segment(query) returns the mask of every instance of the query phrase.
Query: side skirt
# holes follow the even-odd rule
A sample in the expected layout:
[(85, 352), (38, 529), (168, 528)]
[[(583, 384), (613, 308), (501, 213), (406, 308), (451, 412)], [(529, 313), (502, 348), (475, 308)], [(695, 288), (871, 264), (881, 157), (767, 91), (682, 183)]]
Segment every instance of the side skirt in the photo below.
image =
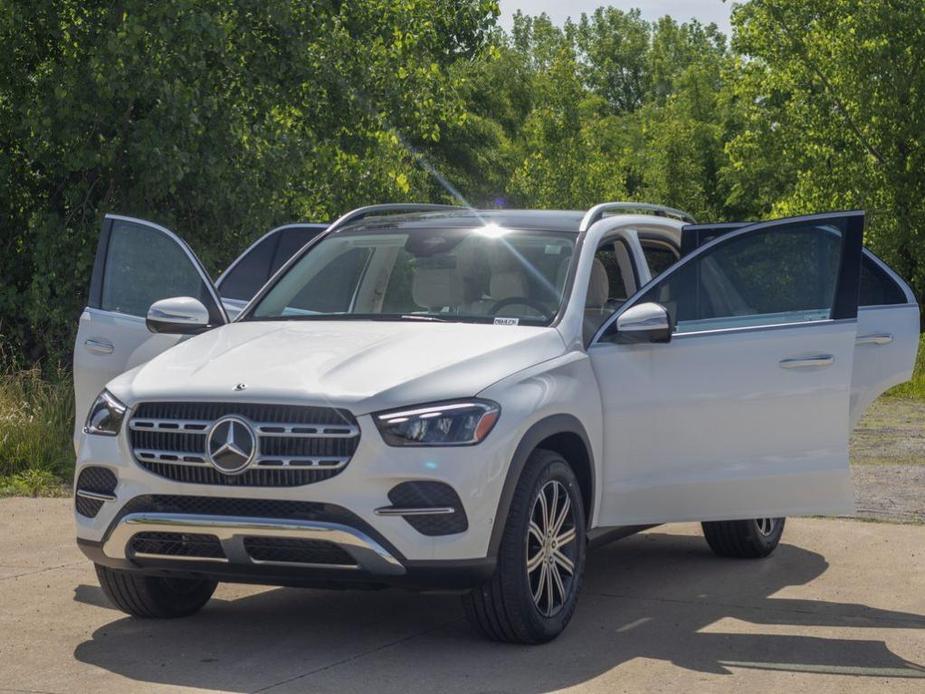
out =
[(588, 532), (588, 547), (595, 548), (617, 540), (625, 538), (651, 528), (658, 526), (660, 524), (652, 524), (648, 525), (621, 526), (601, 527), (593, 529)]

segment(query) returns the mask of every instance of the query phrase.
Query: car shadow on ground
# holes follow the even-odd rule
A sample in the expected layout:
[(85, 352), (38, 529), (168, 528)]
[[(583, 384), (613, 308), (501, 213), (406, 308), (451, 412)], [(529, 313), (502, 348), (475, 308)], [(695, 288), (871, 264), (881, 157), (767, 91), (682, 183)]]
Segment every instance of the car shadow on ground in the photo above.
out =
[[(725, 674), (740, 669), (895, 678), (925, 678), (925, 667), (896, 656), (882, 640), (828, 637), (835, 629), (925, 629), (924, 615), (878, 609), (859, 604), (772, 597), (786, 587), (804, 584), (822, 575), (829, 566), (821, 555), (784, 543), (769, 560), (743, 561), (713, 558), (700, 537), (646, 533), (591, 552), (578, 612), (565, 634), (553, 643), (538, 647), (509, 646), (483, 641), (465, 625), (456, 595), (417, 595), (398, 591), (356, 592), (272, 589), (235, 600), (213, 600), (197, 617), (159, 622), (118, 618), (100, 628), (74, 651), (77, 659), (137, 681), (227, 691), (370, 691), (510, 691), (542, 692), (581, 684), (636, 658), (665, 661), (699, 673)], [(103, 602), (97, 588), (80, 585), (75, 598), (98, 606)], [(792, 635), (811, 627), (815, 635)]]

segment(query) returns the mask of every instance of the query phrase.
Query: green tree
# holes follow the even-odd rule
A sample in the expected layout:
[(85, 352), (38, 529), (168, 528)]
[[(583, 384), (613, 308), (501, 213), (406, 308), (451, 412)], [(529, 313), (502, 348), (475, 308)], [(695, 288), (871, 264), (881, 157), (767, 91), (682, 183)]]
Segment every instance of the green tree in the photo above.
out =
[(306, 3), (289, 0), (173, 0), (166, 2), (78, 0), (9, 0), (0, 4), (0, 212), (3, 228), (0, 250), (0, 330), (31, 358), (66, 356), (85, 292), (101, 214), (110, 210), (158, 220), (189, 239), (211, 269), (217, 269), (257, 234), (274, 223), (295, 218), (327, 219), (350, 207), (371, 201), (419, 198), (431, 194), (429, 175), (416, 165), (414, 150), (439, 140), (441, 128), (465, 118), (465, 102), (449, 80), (450, 65), (476, 56), (496, 20), (496, 1), (376, 0)]
[(754, 0), (738, 7), (733, 14), (736, 50), (749, 57), (736, 86), (740, 99), (746, 103), (744, 129), (727, 144), (735, 171), (734, 196), (754, 198), (776, 215), (816, 212), (828, 209), (862, 207), (870, 212), (866, 241), (914, 284), (920, 299), (925, 295), (925, 48), (925, 4), (908, 0), (806, 0), (797, 4), (783, 0)]

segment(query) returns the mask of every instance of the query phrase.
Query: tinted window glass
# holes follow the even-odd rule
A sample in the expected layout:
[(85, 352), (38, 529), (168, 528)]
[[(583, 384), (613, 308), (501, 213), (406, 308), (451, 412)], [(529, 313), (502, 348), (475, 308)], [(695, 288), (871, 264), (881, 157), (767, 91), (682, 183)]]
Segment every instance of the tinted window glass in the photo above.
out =
[(869, 306), (899, 304), (907, 303), (905, 293), (902, 289), (866, 252), (862, 257), (860, 276), (859, 306)]
[(332, 260), (331, 264), (323, 268), (310, 280), (303, 287), (288, 304), (288, 308), (303, 311), (322, 313), (341, 313), (349, 310), (361, 274), (371, 253), (369, 248), (353, 248), (347, 250)]
[(677, 333), (754, 325), (764, 325), (825, 319), (830, 316), (834, 298), (841, 252), (841, 231), (831, 227), (803, 226), (753, 233), (728, 240), (679, 268), (645, 294), (641, 301), (654, 301), (665, 305), (676, 322)]
[(406, 230), (344, 231), (325, 238), (295, 263), (276, 281), (251, 314), (254, 319), (309, 319), (323, 317), (371, 317), (404, 320), (411, 314), (459, 321), (492, 322), (498, 317), (530, 324), (548, 324), (555, 316), (562, 299), (563, 287), (559, 280), (566, 276), (575, 241), (575, 234), (510, 230), (490, 226), (473, 229), (456, 227)]
[(270, 266), (278, 240), (278, 233), (266, 237), (246, 253), (222, 281), (219, 291), (222, 297), (247, 301), (251, 299), (267, 280), (270, 273)]
[(167, 297), (188, 296), (199, 299), (209, 308), (214, 321), (216, 310), (206, 286), (193, 263), (180, 246), (171, 238), (155, 229), (142, 225), (118, 220), (113, 223), (108, 246), (103, 281), (100, 307), (104, 310), (145, 317), (152, 303)]
[(666, 244), (649, 242), (643, 242), (643, 252), (650, 270), (652, 277), (656, 277), (666, 270), (678, 260), (678, 254)]
[(306, 244), (323, 230), (323, 228), (299, 227), (288, 228), (281, 232), (281, 236), (271, 268), (270, 275), (274, 273), (298, 251)]

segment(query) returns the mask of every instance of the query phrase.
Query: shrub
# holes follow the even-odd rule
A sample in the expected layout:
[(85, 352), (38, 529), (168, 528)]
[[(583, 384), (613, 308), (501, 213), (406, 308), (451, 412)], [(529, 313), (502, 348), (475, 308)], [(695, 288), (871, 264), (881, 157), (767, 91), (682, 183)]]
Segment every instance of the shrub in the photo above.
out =
[(50, 375), (44, 377), (38, 367), (23, 370), (7, 364), (0, 371), (0, 493), (33, 495), (53, 491), (72, 480), (74, 455), (72, 444), (74, 404), (70, 373), (63, 369), (54, 369)]

